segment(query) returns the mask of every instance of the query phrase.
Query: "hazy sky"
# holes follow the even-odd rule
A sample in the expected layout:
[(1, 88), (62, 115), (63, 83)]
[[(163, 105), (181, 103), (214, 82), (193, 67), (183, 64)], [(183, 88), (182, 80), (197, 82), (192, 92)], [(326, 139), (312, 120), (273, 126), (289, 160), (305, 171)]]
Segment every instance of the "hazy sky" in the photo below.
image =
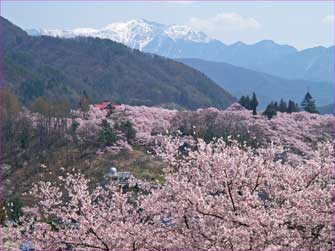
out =
[(305, 2), (301, 1), (297, 2), (243, 2), (239, 1), (231, 2), (226, 1), (218, 2), (205, 1), (201, 2), (155, 2), (151, 1), (141, 2), (108, 2), (104, 1), (100, 2), (94, 1), (68, 2), (63, 1), (55, 2), (27, 1), (21, 2), (1, 1), (1, 15), (23, 28), (56, 28), (67, 29), (83, 27), (101, 28), (112, 22), (141, 18), (166, 24), (187, 24), (210, 35), (228, 44), (240, 41), (252, 43), (265, 39), (271, 39), (279, 43), (293, 45), (300, 49), (322, 45), (329, 46), (334, 44), (334, 2), (311, 1)]

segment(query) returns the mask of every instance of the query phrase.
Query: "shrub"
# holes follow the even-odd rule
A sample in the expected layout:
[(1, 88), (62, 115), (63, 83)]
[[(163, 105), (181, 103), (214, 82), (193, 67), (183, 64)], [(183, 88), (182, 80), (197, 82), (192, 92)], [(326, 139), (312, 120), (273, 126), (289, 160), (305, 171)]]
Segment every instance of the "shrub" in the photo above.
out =
[(116, 142), (118, 139), (117, 135), (114, 132), (108, 121), (104, 119), (100, 125), (101, 129), (98, 136), (98, 141), (101, 146), (109, 146)]
[(128, 141), (134, 140), (136, 137), (136, 130), (134, 128), (132, 123), (128, 120), (127, 121), (123, 122), (125, 121), (121, 122), (118, 126), (118, 129), (124, 133)]

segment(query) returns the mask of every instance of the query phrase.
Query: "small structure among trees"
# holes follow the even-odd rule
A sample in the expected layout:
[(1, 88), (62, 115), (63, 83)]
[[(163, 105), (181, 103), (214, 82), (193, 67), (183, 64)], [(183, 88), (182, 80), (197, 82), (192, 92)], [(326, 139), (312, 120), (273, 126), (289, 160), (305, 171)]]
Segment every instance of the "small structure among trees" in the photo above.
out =
[(106, 100), (101, 103), (96, 104), (93, 106), (102, 110), (109, 109), (107, 110), (114, 109), (115, 109), (121, 105), (119, 104), (114, 104), (110, 101)]
[(111, 167), (109, 171), (106, 175), (107, 178), (113, 180), (117, 180), (118, 183), (122, 186), (128, 185), (128, 181), (129, 179), (133, 179), (135, 177), (129, 172), (121, 172), (117, 171), (117, 168), (113, 167)]

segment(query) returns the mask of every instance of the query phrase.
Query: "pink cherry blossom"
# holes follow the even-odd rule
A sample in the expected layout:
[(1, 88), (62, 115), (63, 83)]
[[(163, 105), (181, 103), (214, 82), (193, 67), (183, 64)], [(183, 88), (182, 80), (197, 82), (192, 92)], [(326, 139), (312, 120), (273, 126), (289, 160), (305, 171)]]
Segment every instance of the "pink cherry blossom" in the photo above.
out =
[[(295, 165), (280, 161), (274, 161), (276, 154), (284, 151), (281, 146), (260, 147), (256, 150), (249, 148), (242, 148), (234, 141), (227, 143), (222, 139), (207, 143), (198, 139), (195, 147), (189, 148), (187, 154), (181, 154), (179, 149), (183, 142), (181, 138), (164, 137), (164, 143), (157, 147), (156, 152), (167, 165), (164, 185), (152, 186), (138, 182), (138, 192), (126, 191), (115, 183), (103, 187), (89, 188), (87, 179), (79, 174), (69, 174), (55, 183), (41, 182), (31, 191), (39, 200), (39, 216), (22, 218), (22, 225), (16, 228), (16, 241), (29, 240), (36, 249), (63, 250), (70, 248), (77, 250), (164, 250), (168, 249), (239, 250), (328, 250), (332, 249), (333, 227), (333, 190), (334, 186), (333, 167), (333, 147), (331, 143), (318, 144), (312, 158), (299, 158)], [(46, 224), (44, 219), (53, 220), (54, 224)]]
[[(85, 117), (74, 110), (74, 118), (80, 125), (80, 131), (96, 135), (102, 119), (106, 119), (112, 126), (122, 121), (130, 120), (137, 132), (136, 143), (152, 146), (153, 154), (166, 163), (164, 184), (151, 184), (136, 180), (129, 180), (129, 187), (124, 187), (114, 181), (103, 185), (92, 186), (88, 178), (79, 173), (67, 174), (56, 181), (44, 182), (35, 185), (31, 192), (38, 202), (34, 208), (25, 208), (25, 214), (18, 225), (9, 225), (0, 229), (7, 244), (28, 242), (37, 250), (167, 250), (332, 250), (334, 229), (333, 218), (334, 165), (333, 128), (334, 116), (304, 113), (279, 113), (270, 120), (261, 115), (254, 116), (236, 103), (224, 111), (212, 108), (181, 112), (161, 108), (121, 105), (107, 118), (107, 112), (92, 107)], [(99, 149), (98, 154), (103, 154), (107, 151), (117, 152), (121, 149), (132, 149), (122, 134), (118, 132), (120, 138), (115, 145)], [(14, 245), (10, 250), (18, 250), (18, 245)]]

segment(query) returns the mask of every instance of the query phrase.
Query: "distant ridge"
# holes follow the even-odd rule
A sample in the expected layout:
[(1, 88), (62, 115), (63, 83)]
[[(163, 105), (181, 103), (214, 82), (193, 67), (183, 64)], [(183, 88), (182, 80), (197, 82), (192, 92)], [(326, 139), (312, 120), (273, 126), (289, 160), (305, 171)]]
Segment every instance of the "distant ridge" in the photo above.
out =
[(213, 62), (197, 59), (181, 59), (177, 60), (202, 72), (219, 84), (224, 88), (237, 97), (244, 95), (249, 95), (256, 91), (260, 103), (260, 107), (264, 108), (270, 101), (278, 101), (283, 97), (286, 101), (290, 99), (300, 103), (308, 88), (316, 100), (318, 106), (326, 105), (333, 102), (334, 85), (332, 83), (316, 82), (304, 80), (300, 80), (286, 79), (248, 69), (237, 67), (227, 63)]

